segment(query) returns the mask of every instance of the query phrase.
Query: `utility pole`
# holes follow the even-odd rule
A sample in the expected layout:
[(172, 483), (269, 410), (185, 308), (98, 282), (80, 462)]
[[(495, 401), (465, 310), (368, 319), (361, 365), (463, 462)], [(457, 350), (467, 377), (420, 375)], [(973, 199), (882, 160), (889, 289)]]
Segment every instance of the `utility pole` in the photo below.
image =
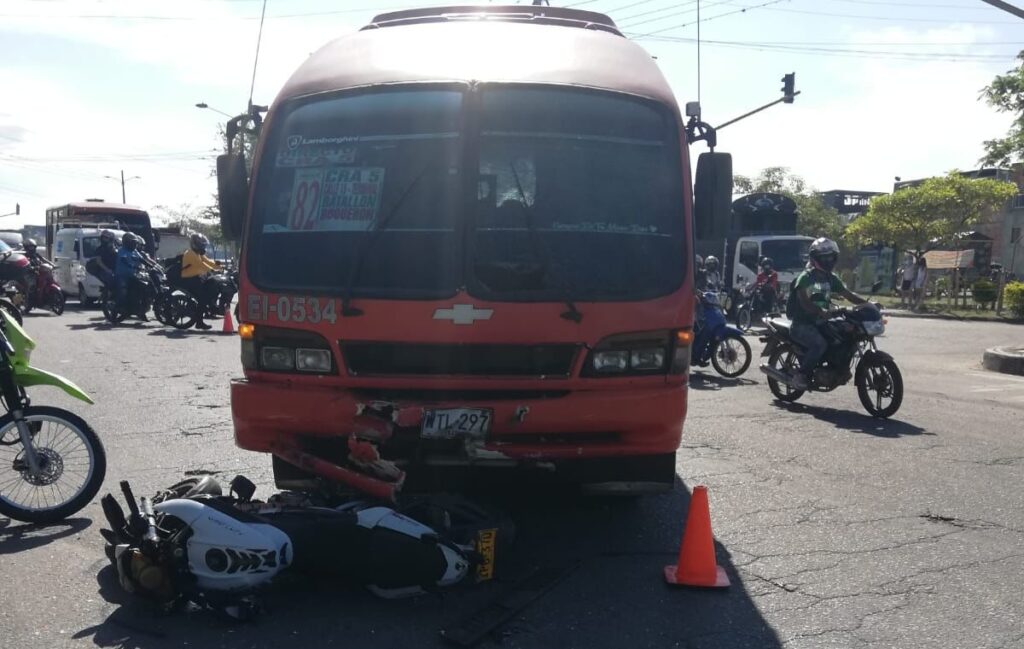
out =
[(981, 0), (990, 5), (1020, 18), (1024, 19), (1024, 9), (1019, 8), (1001, 0)]

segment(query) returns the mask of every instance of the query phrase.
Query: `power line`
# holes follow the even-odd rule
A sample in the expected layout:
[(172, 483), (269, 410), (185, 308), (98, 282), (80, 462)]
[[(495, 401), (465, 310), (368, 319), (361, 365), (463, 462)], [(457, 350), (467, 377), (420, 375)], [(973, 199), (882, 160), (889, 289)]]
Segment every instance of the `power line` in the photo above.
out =
[[(945, 23), (956, 22), (946, 18), (924, 18), (850, 14), (827, 12), (823, 12), (808, 10), (781, 8), (773, 8), (768, 11), (812, 15), (845, 18), (863, 20), (876, 20), (896, 22), (903, 22), (907, 21), (912, 22)], [(966, 22), (980, 24), (1012, 24), (1019, 25), (1020, 23), (1015, 21), (973, 20), (965, 21)]]
[[(786, 45), (768, 42), (704, 40), (701, 42), (707, 45), (766, 51), (796, 52), (830, 56), (847, 56), (853, 58), (872, 58), (917, 61), (989, 61), (1013, 59), (1016, 53), (992, 54), (933, 52), (917, 52), (817, 47)], [(694, 44), (698, 41), (693, 38), (665, 36), (657, 36), (647, 40)]]
[[(732, 15), (739, 13), (744, 13), (750, 10), (767, 7), (785, 0), (767, 0), (766, 2), (756, 5), (745, 6), (736, 10), (700, 19), (701, 23)], [(638, 35), (631, 35), (632, 38), (642, 38), (662, 33), (666, 31), (688, 27), (696, 24), (696, 20), (692, 22), (673, 26)]]
[(623, 22), (633, 20), (633, 19), (654, 14), (677, 9), (688, 4), (692, 6), (696, 0), (691, 0), (688, 2), (675, 5), (671, 4), (660, 8), (646, 11), (623, 17), (619, 19)]

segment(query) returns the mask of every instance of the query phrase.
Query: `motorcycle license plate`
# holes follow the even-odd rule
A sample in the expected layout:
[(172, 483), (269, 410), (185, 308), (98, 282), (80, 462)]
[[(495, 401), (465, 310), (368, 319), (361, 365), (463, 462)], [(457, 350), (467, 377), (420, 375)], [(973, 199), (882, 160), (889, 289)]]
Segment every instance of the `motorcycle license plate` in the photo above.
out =
[(459, 408), (425, 410), (421, 427), (421, 437), (431, 439), (450, 439), (463, 436), (484, 437), (490, 430), (493, 413), (490, 409)]
[(496, 543), (497, 529), (493, 528), (478, 530), (475, 546), (477, 551), (481, 557), (481, 563), (477, 566), (476, 577), (477, 582), (491, 580), (494, 576), (495, 548)]

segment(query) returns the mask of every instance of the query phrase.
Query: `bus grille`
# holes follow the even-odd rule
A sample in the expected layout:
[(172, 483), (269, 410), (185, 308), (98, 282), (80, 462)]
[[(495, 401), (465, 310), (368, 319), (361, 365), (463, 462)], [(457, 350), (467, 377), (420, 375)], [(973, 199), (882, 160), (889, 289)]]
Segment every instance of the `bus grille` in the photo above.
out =
[(375, 342), (353, 342), (341, 341), (340, 345), (348, 373), (355, 375), (418, 375), (528, 377), (566, 377), (570, 375), (578, 347), (574, 344), (510, 345), (488, 344), (418, 344)]

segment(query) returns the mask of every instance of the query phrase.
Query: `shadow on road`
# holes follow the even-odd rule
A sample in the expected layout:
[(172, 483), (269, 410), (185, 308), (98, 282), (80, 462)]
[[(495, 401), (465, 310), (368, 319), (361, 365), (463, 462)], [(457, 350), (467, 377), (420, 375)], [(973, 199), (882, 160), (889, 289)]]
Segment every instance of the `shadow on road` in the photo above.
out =
[(101, 597), (120, 606), (101, 623), (75, 633), (75, 638), (91, 637), (97, 646), (148, 649), (185, 646), (306, 647), (447, 647), (438, 632), (478, 609), (531, 566), (579, 566), (569, 576), (478, 645), (483, 648), (584, 647), (666, 647), (775, 649), (781, 646), (776, 634), (764, 621), (739, 578), (727, 550), (716, 542), (718, 561), (731, 577), (732, 587), (723, 590), (675, 589), (663, 583), (663, 567), (676, 562), (682, 528), (689, 501), (689, 491), (679, 481), (673, 493), (628, 500), (597, 499), (538, 492), (493, 500), (517, 521), (516, 544), (504, 554), (498, 549), (498, 576), (495, 581), (413, 599), (385, 601), (351, 585), (292, 578), (277, 584), (265, 599), (268, 612), (252, 624), (232, 624), (204, 611), (190, 610), (164, 617), (121, 591), (112, 568), (104, 568), (97, 577)]
[(213, 329), (207, 330), (189, 329), (183, 330), (172, 328), (160, 328), (149, 332), (148, 335), (153, 336), (161, 336), (170, 339), (179, 339), (203, 336), (220, 335), (220, 332)]
[(690, 374), (689, 387), (692, 389), (717, 391), (726, 388), (757, 384), (756, 380), (740, 377), (731, 379), (715, 374), (699, 372), (695, 372)]
[(103, 317), (91, 318), (88, 323), (71, 323), (66, 325), (71, 331), (88, 330), (95, 330), (99, 331), (115, 329), (132, 329), (139, 330), (149, 328), (151, 323), (144, 322), (137, 320), (130, 320), (117, 324), (112, 324)]
[(854, 410), (841, 410), (827, 407), (813, 406), (796, 403), (791, 403), (775, 400), (774, 405), (779, 408), (795, 413), (807, 414), (819, 420), (832, 424), (836, 427), (855, 432), (886, 438), (897, 438), (902, 436), (919, 435), (936, 435), (918, 426), (900, 420), (875, 418)]
[(58, 539), (82, 532), (92, 524), (91, 519), (81, 518), (70, 518), (57, 523), (48, 525), (28, 524), (21, 524), (5, 519), (0, 519), (0, 555), (15, 554), (40, 547)]

